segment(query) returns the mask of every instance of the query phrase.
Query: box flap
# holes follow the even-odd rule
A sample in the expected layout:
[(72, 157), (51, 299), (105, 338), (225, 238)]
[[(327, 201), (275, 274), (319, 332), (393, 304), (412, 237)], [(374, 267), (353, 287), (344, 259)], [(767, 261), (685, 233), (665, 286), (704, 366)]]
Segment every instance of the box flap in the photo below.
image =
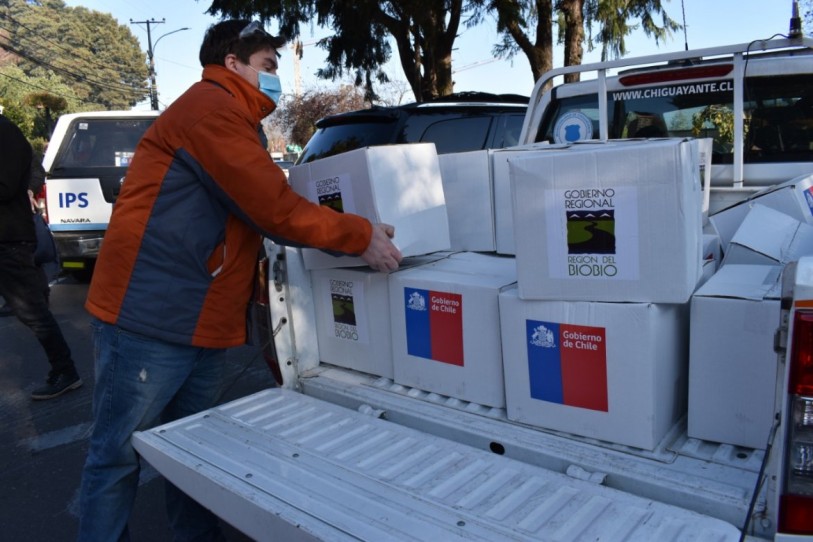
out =
[(694, 297), (720, 297), (759, 300), (770, 298), (778, 298), (779, 292), (779, 283), (782, 267), (778, 265), (725, 264), (694, 294)]
[(782, 264), (795, 260), (802, 255), (813, 254), (813, 226), (803, 223), (784, 213), (759, 204), (754, 204), (732, 238), (726, 263), (749, 263), (746, 257), (735, 257), (739, 247), (747, 249)]

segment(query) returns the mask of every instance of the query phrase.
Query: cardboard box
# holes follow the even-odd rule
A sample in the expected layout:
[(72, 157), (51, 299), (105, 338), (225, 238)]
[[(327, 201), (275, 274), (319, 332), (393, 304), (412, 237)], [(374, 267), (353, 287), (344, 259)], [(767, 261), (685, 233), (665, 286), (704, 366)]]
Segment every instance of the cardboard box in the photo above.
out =
[(776, 265), (783, 265), (804, 255), (813, 254), (813, 226), (803, 223), (784, 213), (759, 204), (754, 204), (732, 238), (725, 255), (723, 265), (737, 264)]
[(324, 269), (310, 271), (316, 318), (317, 342), (321, 361), (342, 367), (393, 379), (392, 348), (390, 336), (389, 277), (410, 268), (426, 264), (449, 256), (448, 251), (428, 255), (405, 258), (398, 271), (388, 274), (375, 271), (367, 267)]
[[(386, 223), (395, 226), (394, 242), (405, 257), (447, 250), (450, 246), (448, 221), (437, 154), (433, 143), (391, 145), (358, 149), (291, 168), (288, 178), (294, 190), (310, 200), (344, 212), (359, 214), (375, 223)], [(303, 249), (304, 266), (308, 269), (346, 267), (366, 265), (360, 257), (336, 256), (314, 249)]]
[(390, 279), (390, 297), (394, 372), (397, 383), (475, 403), (500, 408), (505, 405), (500, 339), (498, 296), (501, 290), (516, 281), (514, 259), (470, 254), (461, 259), (452, 258), (392, 275)]
[[(550, 145), (544, 142), (489, 151), (491, 159), (491, 171), (494, 189), (494, 216), (496, 251), (501, 254), (516, 255), (510, 176), (508, 162), (515, 157), (524, 156), (528, 151), (543, 150), (557, 150), (568, 149), (573, 152), (588, 151), (598, 148), (605, 148), (609, 146), (627, 146), (639, 144), (640, 140), (620, 140), (600, 141), (596, 140), (582, 141), (572, 144), (564, 144)], [(702, 215), (704, 223), (708, 221), (709, 199), (711, 180), (711, 157), (712, 139), (708, 138), (688, 140), (697, 148), (698, 158), (698, 183), (702, 187), (701, 200)]]
[(491, 153), (486, 150), (438, 155), (448, 217), (451, 250), (474, 251), (492, 251), (496, 250), (493, 190), (491, 171)]
[(514, 225), (511, 189), (508, 160), (532, 152), (547, 149), (562, 149), (570, 147), (570, 145), (550, 145), (546, 143), (537, 143), (530, 145), (526, 145), (488, 151), (491, 159), (491, 172), (493, 179), (494, 202), (495, 238), (496, 251), (500, 254), (509, 255), (515, 255)]
[(798, 221), (813, 225), (813, 175), (802, 175), (786, 182), (769, 187), (754, 194), (747, 199), (711, 215), (710, 221), (722, 239), (723, 252), (727, 251), (729, 243), (747, 214), (756, 203), (787, 214)]
[(509, 158), (512, 185), (519, 295), (526, 299), (686, 303), (701, 277), (702, 201), (698, 175), (697, 145), (690, 140), (662, 139), (583, 147), (575, 152), (571, 149), (539, 151)]
[(693, 296), (691, 307), (688, 430), (689, 437), (764, 450), (773, 419), (777, 356), (773, 350), (773, 335), (780, 322), (780, 266), (726, 264)]
[(653, 450), (685, 412), (687, 369), (687, 338), (686, 305), (553, 301), (533, 301), (520, 299), (516, 289), (508, 289), (499, 296), (507, 411), (508, 418), (522, 423), (649, 450)]

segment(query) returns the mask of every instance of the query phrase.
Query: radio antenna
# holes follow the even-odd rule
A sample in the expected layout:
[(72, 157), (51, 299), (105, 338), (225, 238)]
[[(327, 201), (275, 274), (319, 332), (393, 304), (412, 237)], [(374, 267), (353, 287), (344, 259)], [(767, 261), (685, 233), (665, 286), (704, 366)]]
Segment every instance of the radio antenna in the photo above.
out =
[(685, 50), (687, 51), (689, 50), (688, 43), (686, 26), (686, 22), (685, 9), (684, 0), (681, 0), (681, 5), (683, 22), (684, 42), (685, 46)]
[(789, 31), (788, 38), (798, 38), (803, 36), (801, 19), (799, 13), (799, 8), (798, 1), (794, 0), (792, 3), (792, 14), (789, 25)]

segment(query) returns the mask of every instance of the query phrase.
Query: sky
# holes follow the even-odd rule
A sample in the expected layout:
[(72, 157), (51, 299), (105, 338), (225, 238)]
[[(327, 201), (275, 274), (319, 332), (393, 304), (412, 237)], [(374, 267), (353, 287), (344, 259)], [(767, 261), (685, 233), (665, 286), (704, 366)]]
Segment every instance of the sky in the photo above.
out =
[[(146, 52), (148, 45), (146, 25), (129, 23), (154, 19), (166, 22), (151, 25), (159, 101), (163, 109), (200, 78), (201, 70), (198, 58), (200, 43), (206, 29), (219, 19), (204, 13), (211, 4), (211, 0), (64, 0), (69, 7), (82, 6), (89, 9), (111, 14), (120, 24), (129, 26)], [(777, 33), (787, 34), (791, 12), (792, 0), (684, 0), (682, 10), (680, 0), (662, 0), (669, 16), (682, 24), (685, 12), (685, 37), (691, 49), (743, 43), (768, 38)], [(533, 80), (528, 62), (521, 53), (510, 60), (494, 60), (491, 50), (498, 38), (493, 17), (475, 29), (462, 28), (453, 55), (455, 92), (476, 91), (530, 95), (533, 90)], [(313, 44), (330, 33), (324, 29), (303, 27), (301, 38), (305, 51), (300, 62), (300, 88), (304, 91), (316, 88), (330, 88), (341, 83), (321, 80), (314, 73), (324, 65), (325, 52)], [(628, 57), (684, 50), (684, 31), (659, 45), (637, 30), (627, 40)], [(295, 92), (293, 50), (282, 50), (279, 71), (284, 95)], [(391, 80), (400, 81), (394, 88), (408, 89), (397, 59), (384, 68)], [(600, 50), (585, 54), (584, 63), (599, 61)], [(554, 54), (554, 67), (562, 66), (562, 52), (558, 47)], [(137, 105), (134, 109), (150, 109), (146, 101)], [(408, 92), (403, 102), (413, 101), (412, 93)], [(267, 29), (274, 34), (276, 30), (272, 23)], [(175, 31), (185, 27), (189, 30)]]

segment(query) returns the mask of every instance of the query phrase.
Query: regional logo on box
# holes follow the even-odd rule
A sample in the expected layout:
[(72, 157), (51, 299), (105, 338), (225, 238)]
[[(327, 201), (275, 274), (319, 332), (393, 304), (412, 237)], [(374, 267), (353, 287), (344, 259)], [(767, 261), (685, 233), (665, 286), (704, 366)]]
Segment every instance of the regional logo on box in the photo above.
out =
[(607, 368), (606, 363), (606, 328), (565, 324), (530, 320), (526, 320), (526, 326), (530, 389), (531, 397), (545, 401), (599, 411), (608, 412)]
[(549, 231), (556, 233), (547, 240), (550, 274), (555, 278), (637, 279), (639, 274), (639, 231), (637, 201), (637, 193), (633, 187), (615, 187), (548, 190), (546, 213)]
[(350, 177), (346, 174), (342, 174), (331, 177), (313, 180), (309, 185), (310, 197), (311, 201), (318, 202), (320, 205), (332, 208), (338, 212), (354, 212), (352, 205), (353, 200), (352, 195)]
[(364, 307), (364, 293), (362, 284), (357, 285), (351, 280), (326, 279), (328, 283), (332, 310), (333, 338), (366, 344), (368, 340), (366, 330), (366, 324), (363, 310), (356, 312), (356, 307)]
[(463, 349), (462, 295), (457, 294), (404, 287), (404, 293), (407, 347), (407, 354), (459, 366), (464, 366)]

